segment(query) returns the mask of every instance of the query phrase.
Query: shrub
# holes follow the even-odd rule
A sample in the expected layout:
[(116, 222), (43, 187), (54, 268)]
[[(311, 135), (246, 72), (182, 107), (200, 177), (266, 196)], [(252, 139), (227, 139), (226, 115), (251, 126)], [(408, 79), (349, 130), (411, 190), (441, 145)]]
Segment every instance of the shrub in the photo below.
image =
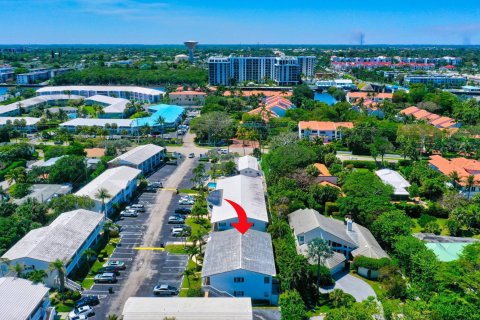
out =
[(377, 167), (376, 163), (372, 161), (353, 160), (347, 160), (343, 161), (343, 166), (345, 167), (348, 165), (352, 165), (356, 168), (364, 168), (370, 170), (375, 170)]
[(333, 202), (326, 202), (325, 205), (325, 215), (330, 216), (330, 215), (334, 215), (339, 212), (339, 208), (337, 204)]
[(438, 223), (434, 221), (429, 221), (425, 226), (422, 231), (428, 233), (433, 233), (437, 235), (439, 235), (440, 234), (442, 229)]
[[(319, 278), (319, 285), (322, 286), (329, 286), (334, 284), (335, 282), (332, 276), (331, 275), (330, 270), (325, 266), (321, 265), (320, 267)], [(316, 281), (317, 271), (317, 266), (315, 265), (309, 265), (309, 271), (313, 279)]]
[(409, 217), (414, 218), (418, 218), (423, 214), (425, 210), (424, 207), (423, 207), (419, 205), (411, 204), (404, 202), (399, 202), (401, 203), (396, 203), (395, 206), (396, 208), (404, 211)]
[(28, 195), (30, 191), (31, 185), (26, 183), (17, 183), (12, 186), (11, 186), (9, 190), (9, 194), (14, 198), (19, 199), (24, 197)]
[(418, 220), (417, 219), (417, 223), (423, 228), (429, 223), (434, 222), (437, 220), (436, 218), (428, 214), (422, 214)]
[(403, 167), (410, 166), (412, 162), (411, 160), (403, 159), (402, 160), (398, 160), (398, 166)]
[(189, 288), (187, 291), (187, 297), (202, 297), (203, 295), (201, 288)]
[(353, 262), (356, 269), (357, 268), (362, 267), (367, 269), (374, 270), (379, 270), (382, 268), (391, 264), (391, 260), (387, 258), (376, 259), (363, 256), (358, 256), (356, 257), (355, 257)]

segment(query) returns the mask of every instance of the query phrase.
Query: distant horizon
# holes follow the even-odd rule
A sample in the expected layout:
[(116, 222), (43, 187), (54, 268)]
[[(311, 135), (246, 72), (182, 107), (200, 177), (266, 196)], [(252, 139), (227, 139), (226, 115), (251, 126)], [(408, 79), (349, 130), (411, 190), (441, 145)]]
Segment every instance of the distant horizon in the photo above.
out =
[[(376, 43), (359, 45), (361, 44), (349, 44), (343, 43), (336, 44), (330, 43), (203, 43), (199, 42), (198, 47), (207, 46), (269, 46), (314, 46), (319, 47), (324, 46), (329, 47), (333, 47), (337, 46), (342, 47), (356, 47), (360, 48), (365, 47), (397, 47), (401, 46), (412, 47), (480, 47), (480, 44), (467, 44), (469, 45), (461, 44), (432, 44), (426, 43), (422, 44), (402, 43)], [(161, 43), (153, 44), (131, 43), (0, 43), (0, 47), (11, 47), (20, 46), (24, 47), (33, 46), (172, 46), (185, 47), (184, 43)]]
[(243, 43), (310, 45), (316, 44), (349, 45), (369, 44), (374, 45), (388, 44), (409, 45), (480, 45), (480, 3), (469, 0), (458, 0), (454, 2), (445, 0), (424, 0), (414, 6), (404, 5), (392, 5), (383, 1), (373, 0), (366, 5), (362, 2), (348, 0), (342, 2), (326, 3), (310, 0), (295, 3), (283, 0), (264, 0), (251, 3), (247, 1), (230, 3), (218, 0), (191, 0), (185, 1), (157, 0), (0, 0), (0, 29), (0, 43), (9, 45), (13, 43), (46, 45), (61, 44), (122, 44), (167, 45), (195, 38), (201, 43), (237, 45)]

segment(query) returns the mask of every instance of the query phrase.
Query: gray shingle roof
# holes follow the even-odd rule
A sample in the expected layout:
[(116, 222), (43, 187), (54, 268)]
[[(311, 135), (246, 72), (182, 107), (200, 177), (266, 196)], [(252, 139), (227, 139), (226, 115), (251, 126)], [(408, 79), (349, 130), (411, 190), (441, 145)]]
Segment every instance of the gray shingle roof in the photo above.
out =
[(368, 229), (354, 222), (352, 231), (347, 231), (346, 225), (341, 221), (331, 218), (326, 217), (315, 210), (311, 209), (300, 209), (288, 215), (290, 225), (294, 230), (295, 235), (306, 233), (314, 229), (319, 228), (351, 244), (357, 248), (352, 251), (352, 256), (362, 255), (373, 258), (389, 257), (381, 247)]
[(202, 272), (202, 277), (208, 276), (241, 269), (272, 276), (276, 274), (272, 243), (270, 234), (251, 229), (244, 234), (239, 233), (235, 228), (230, 230), (212, 233), (206, 247), (205, 255)]
[(6, 277), (4, 278), (0, 278), (0, 319), (17, 320), (24, 320), (29, 318), (29, 317), (42, 301), (44, 297), (50, 290), (42, 284), (34, 284), (30, 281), (20, 278)]
[(97, 227), (103, 219), (103, 215), (92, 211), (80, 209), (63, 213), (53, 221), (50, 225), (33, 230), (28, 233), (2, 256), (12, 260), (26, 257), (47, 262), (51, 262), (60, 259), (68, 262), (74, 255)]

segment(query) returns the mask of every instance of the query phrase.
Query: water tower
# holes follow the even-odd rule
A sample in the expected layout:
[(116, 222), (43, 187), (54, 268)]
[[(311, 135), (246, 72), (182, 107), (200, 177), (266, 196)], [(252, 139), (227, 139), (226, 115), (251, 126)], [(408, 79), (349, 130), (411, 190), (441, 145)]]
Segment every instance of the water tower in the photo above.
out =
[(187, 48), (188, 48), (189, 54), (189, 60), (192, 64), (194, 61), (194, 50), (196, 47), (198, 43), (197, 41), (188, 41), (184, 42), (184, 43)]

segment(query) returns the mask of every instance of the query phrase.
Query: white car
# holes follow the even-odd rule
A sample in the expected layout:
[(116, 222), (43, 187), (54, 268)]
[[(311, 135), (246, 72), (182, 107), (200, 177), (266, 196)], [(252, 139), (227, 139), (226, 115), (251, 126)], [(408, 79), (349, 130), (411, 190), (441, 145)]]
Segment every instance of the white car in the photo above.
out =
[(180, 199), (178, 203), (181, 205), (193, 205), (195, 201), (194, 200), (184, 199)]
[(93, 308), (87, 305), (88, 306), (83, 306), (75, 309), (70, 312), (68, 316), (70, 320), (71, 318), (75, 319), (75, 317), (82, 315), (86, 315), (87, 317), (95, 315)]
[(120, 213), (120, 216), (125, 217), (138, 217), (138, 215), (137, 211), (133, 210), (125, 210)]

